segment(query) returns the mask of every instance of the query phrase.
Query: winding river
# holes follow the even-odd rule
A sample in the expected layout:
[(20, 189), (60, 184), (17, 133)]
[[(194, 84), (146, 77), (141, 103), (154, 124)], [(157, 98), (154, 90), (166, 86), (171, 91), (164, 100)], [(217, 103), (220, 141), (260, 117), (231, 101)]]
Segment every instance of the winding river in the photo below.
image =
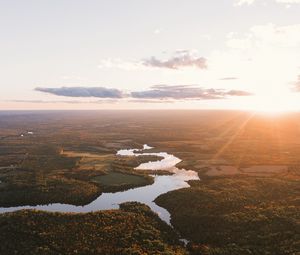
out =
[(16, 207), (0, 208), (0, 213), (9, 212), (25, 209), (33, 209), (58, 212), (89, 212), (101, 210), (115, 209), (119, 208), (119, 204), (124, 202), (135, 201), (143, 203), (147, 205), (158, 214), (161, 219), (170, 224), (170, 213), (165, 209), (156, 205), (153, 201), (160, 195), (170, 191), (182, 188), (189, 187), (188, 180), (198, 180), (199, 178), (196, 172), (191, 170), (179, 169), (176, 166), (181, 160), (173, 155), (163, 152), (156, 153), (154, 152), (146, 152), (153, 148), (145, 144), (143, 149), (127, 149), (118, 151), (117, 155), (122, 157), (129, 156), (137, 156), (146, 155), (163, 157), (163, 159), (140, 164), (136, 169), (139, 170), (154, 170), (158, 171), (162, 170), (166, 170), (174, 174), (171, 175), (153, 175), (154, 179), (154, 183), (146, 186), (135, 188), (120, 192), (110, 193), (103, 193), (91, 203), (84, 206), (76, 206), (68, 204), (55, 203), (46, 205), (30, 206), (20, 206)]

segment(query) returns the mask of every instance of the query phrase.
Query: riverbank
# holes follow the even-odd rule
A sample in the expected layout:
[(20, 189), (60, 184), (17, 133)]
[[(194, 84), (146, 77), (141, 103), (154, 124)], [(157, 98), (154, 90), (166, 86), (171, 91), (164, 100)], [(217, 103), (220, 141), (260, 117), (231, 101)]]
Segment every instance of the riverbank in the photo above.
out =
[(178, 255), (183, 255), (187, 254), (186, 250), (178, 240), (178, 236), (174, 230), (164, 222), (146, 206), (138, 203), (126, 203), (121, 205), (119, 210), (113, 210), (82, 214), (75, 213), (55, 213), (40, 211), (26, 210), (2, 214), (0, 216), (0, 254), (12, 255), (13, 254), (45, 254), (108, 254), (112, 255), (141, 254), (163, 255), (167, 254)]

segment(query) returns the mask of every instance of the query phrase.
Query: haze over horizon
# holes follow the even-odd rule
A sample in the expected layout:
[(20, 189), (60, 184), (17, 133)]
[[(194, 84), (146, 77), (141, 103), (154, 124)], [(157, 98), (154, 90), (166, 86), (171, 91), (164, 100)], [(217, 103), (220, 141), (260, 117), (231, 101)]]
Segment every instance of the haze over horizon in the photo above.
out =
[(202, 1), (192, 0), (175, 2), (170, 0), (162, 1), (129, 0), (125, 1), (98, 1), (94, 0), (82, 1), (61, 0), (45, 1), (30, 0), (26, 1), (11, 0), (13, 1), (0, 1), (0, 45), (1, 57), (0, 62), (1, 78), (0, 110), (53, 109), (221, 109), (276, 111), (300, 111), (300, 15), (300, 0), (250, 0)]

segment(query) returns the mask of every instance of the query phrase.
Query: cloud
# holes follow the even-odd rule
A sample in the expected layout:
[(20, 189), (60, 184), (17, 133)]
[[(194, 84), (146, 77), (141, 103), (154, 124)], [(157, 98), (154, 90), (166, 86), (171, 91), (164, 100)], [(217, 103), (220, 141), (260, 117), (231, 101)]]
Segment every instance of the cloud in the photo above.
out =
[(90, 100), (86, 101), (74, 100), (5, 100), (5, 102), (24, 103), (43, 104), (102, 104), (109, 103), (109, 104), (118, 102), (118, 99), (103, 99), (101, 100)]
[(236, 80), (239, 78), (235, 77), (224, 77), (222, 78), (219, 79), (225, 81), (230, 80)]
[(123, 98), (125, 94), (121, 91), (117, 89), (108, 88), (100, 87), (71, 87), (51, 88), (44, 88), (38, 87), (34, 90), (47, 93), (59, 96), (72, 97), (87, 97), (108, 98)]
[(276, 2), (280, 3), (289, 4), (293, 4), (300, 3), (300, 0), (276, 0)]
[(128, 101), (128, 102), (133, 103), (148, 103), (152, 104), (167, 103), (175, 103), (175, 101), (174, 100), (158, 99), (160, 100), (150, 99), (131, 99), (129, 100)]
[(173, 99), (177, 100), (190, 99), (202, 100), (213, 99), (223, 99), (229, 96), (248, 96), (253, 94), (245, 91), (233, 90), (228, 91), (221, 89), (206, 89), (198, 87), (186, 85), (179, 85), (171, 86), (161, 85), (157, 85), (152, 87), (148, 90), (133, 92), (131, 92), (131, 97), (135, 98), (146, 99)]
[[(174, 100), (194, 99), (196, 100), (219, 99), (235, 96), (249, 96), (253, 94), (245, 91), (235, 90), (213, 89), (214, 88), (207, 89), (190, 85), (175, 85), (171, 86), (165, 85), (156, 85), (147, 90), (139, 91), (135, 91), (128, 93), (119, 90), (100, 87), (72, 87), (50, 88), (37, 88), (34, 90), (65, 97), (82, 97), (89, 98), (87, 97), (103, 98), (112, 101), (117, 101), (121, 99), (128, 100), (132, 102), (164, 103)], [(98, 103), (94, 101), (60, 101), (58, 102), (71, 103)], [(44, 103), (45, 101), (30, 101), (36, 103)], [(47, 101), (50, 103), (55, 101)]]
[(295, 47), (299, 46), (300, 42), (300, 24), (297, 24), (285, 26), (277, 26), (271, 23), (267, 24), (268, 25), (253, 26), (248, 33), (241, 35), (234, 33), (228, 34), (227, 46), (233, 49), (239, 49), (244, 50), (256, 48), (261, 48), (263, 47), (268, 48), (273, 47), (288, 48)]
[(298, 80), (293, 84), (292, 91), (295, 92), (300, 92), (300, 74), (298, 77)]
[(251, 93), (246, 91), (238, 90), (231, 90), (227, 92), (226, 91), (226, 95), (233, 96), (250, 96), (254, 94)]
[[(187, 67), (195, 67), (201, 69), (207, 69), (207, 60), (203, 57), (198, 56), (198, 54), (196, 50), (177, 49), (174, 53), (174, 55), (167, 59), (161, 60), (153, 56), (147, 59), (137, 60), (136, 59), (126, 60), (118, 58), (109, 58), (101, 60), (97, 67), (101, 69), (115, 68), (129, 71), (136, 70), (148, 70), (154, 68), (164, 68), (173, 69), (173, 70), (182, 68)], [(204, 35), (207, 41), (209, 35)]]
[(204, 57), (200, 57), (195, 54), (195, 52), (187, 50), (177, 50), (174, 56), (167, 59), (161, 60), (153, 56), (148, 59), (143, 60), (143, 65), (150, 67), (164, 68), (173, 69), (177, 69), (187, 67), (195, 67), (201, 69), (206, 69), (207, 67), (207, 61)]
[[(237, 6), (245, 5), (249, 5), (254, 4), (252, 3), (259, 1), (257, 0), (235, 0), (234, 5)], [(296, 4), (300, 3), (300, 0), (274, 0), (274, 2), (282, 4)]]
[(155, 34), (159, 34), (163, 31), (162, 30), (161, 28), (157, 28), (152, 32)]
[(114, 68), (130, 71), (135, 70), (143, 69), (144, 67), (141, 61), (131, 60), (123, 60), (119, 58), (107, 58), (109, 59), (104, 59), (100, 61), (100, 63), (97, 67), (101, 69)]
[(238, 6), (245, 5), (243, 4), (249, 5), (253, 4), (255, 0), (235, 0), (235, 5)]
[[(270, 23), (250, 27), (247, 31), (240, 32), (229, 33), (226, 42), (228, 49), (217, 51), (213, 55), (209, 56), (211, 70), (217, 70), (219, 75), (218, 78), (224, 77), (232, 75), (238, 77), (243, 83), (243, 89), (248, 90), (255, 91), (256, 95), (263, 95), (267, 97), (271, 94), (290, 93), (291, 83), (299, 73), (300, 43), (300, 23), (282, 26)], [(233, 81), (235, 85), (238, 82)]]

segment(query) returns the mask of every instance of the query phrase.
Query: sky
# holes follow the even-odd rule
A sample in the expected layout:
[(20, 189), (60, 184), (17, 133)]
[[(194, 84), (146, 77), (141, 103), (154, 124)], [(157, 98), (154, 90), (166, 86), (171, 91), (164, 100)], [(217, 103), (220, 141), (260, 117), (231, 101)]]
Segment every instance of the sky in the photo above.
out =
[(300, 110), (300, 0), (121, 0), (0, 0), (0, 110), (55, 109), (229, 109), (273, 111)]

